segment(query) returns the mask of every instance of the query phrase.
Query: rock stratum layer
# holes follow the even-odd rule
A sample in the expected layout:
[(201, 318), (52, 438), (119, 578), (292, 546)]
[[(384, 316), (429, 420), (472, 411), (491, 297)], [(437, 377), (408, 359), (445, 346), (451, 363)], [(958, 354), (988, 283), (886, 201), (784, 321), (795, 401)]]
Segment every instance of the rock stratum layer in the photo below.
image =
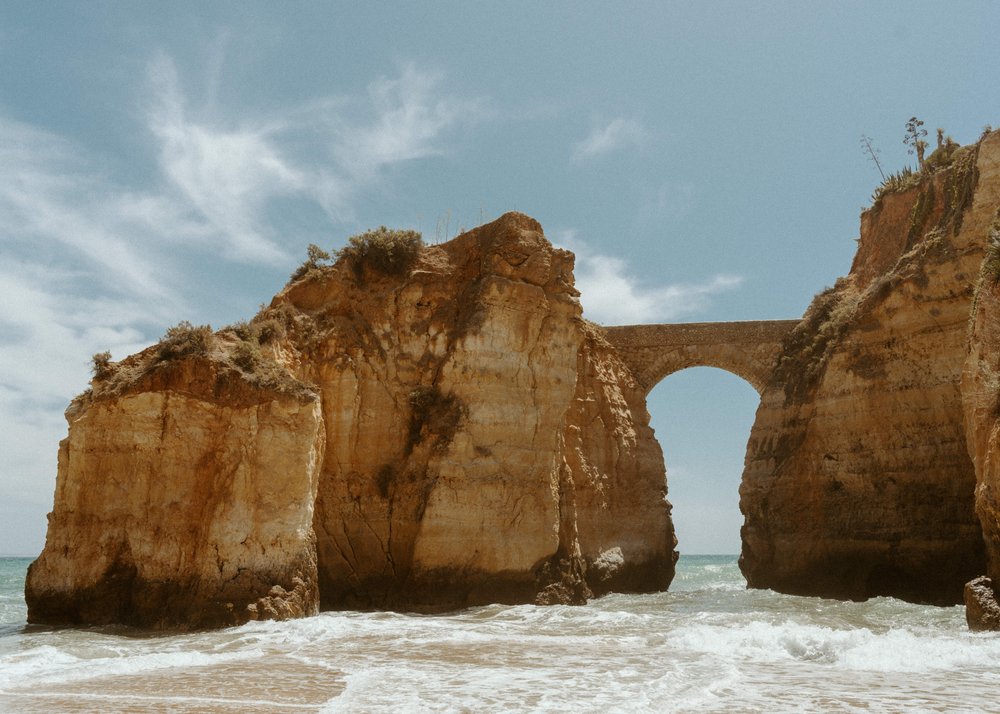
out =
[(521, 214), (510, 214), (438, 246), (424, 247), (403, 274), (391, 275), (353, 254), (328, 267), (314, 266), (287, 286), (253, 321), (215, 333), (188, 326), (137, 356), (99, 367), (91, 392), (75, 400), (67, 412), (69, 432), (60, 449), (56, 496), (45, 549), (28, 573), (26, 593), (31, 623), (121, 623), (147, 627), (201, 627), (306, 615), (322, 608), (446, 609), (491, 602), (582, 602), (594, 592), (665, 590), (673, 576), (676, 554), (662, 456), (648, 423), (643, 391), (597, 328), (583, 321), (572, 274), (573, 254), (552, 248), (536, 222)]
[[(988, 371), (996, 367), (997, 313), (992, 305), (979, 310), (975, 327), (986, 345), (969, 359), (989, 369), (965, 380), (981, 386), (982, 397), (964, 401), (960, 385), (975, 284), (988, 245), (988, 234), (1000, 201), (1000, 133), (992, 132), (976, 144), (956, 151), (948, 167), (922, 173), (913, 186), (884, 194), (862, 217), (858, 250), (849, 275), (818, 296), (786, 342), (775, 373), (764, 391), (748, 446), (740, 501), (745, 518), (741, 567), (750, 585), (791, 593), (857, 599), (887, 594), (916, 602), (962, 603), (964, 583), (985, 570), (982, 529), (973, 506), (977, 473), (967, 447), (963, 410), (967, 417), (980, 478), (978, 510), (986, 531), (992, 563), (997, 555), (995, 421), (997, 380)], [(992, 409), (992, 422), (982, 418)]]
[(987, 577), (971, 582), (966, 589), (967, 612), (970, 628), (1000, 630), (1000, 607), (996, 604), (1000, 597), (996, 584), (1000, 583), (1000, 189), (992, 195), (996, 208), (990, 228), (987, 255), (982, 267), (972, 314), (968, 353), (962, 376), (962, 390), (969, 453), (974, 463), (976, 475), (975, 508), (982, 526), (987, 558)]

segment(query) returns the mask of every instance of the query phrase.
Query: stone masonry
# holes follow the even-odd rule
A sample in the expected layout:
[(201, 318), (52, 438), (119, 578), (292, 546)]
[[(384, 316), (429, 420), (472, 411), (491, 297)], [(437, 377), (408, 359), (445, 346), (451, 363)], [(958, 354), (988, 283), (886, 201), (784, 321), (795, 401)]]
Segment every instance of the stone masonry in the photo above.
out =
[(800, 320), (773, 320), (769, 321), (747, 321), (613, 326), (604, 328), (606, 338), (617, 350), (647, 394), (657, 383), (670, 374), (689, 367), (702, 366), (716, 367), (738, 375), (749, 382), (760, 394), (770, 378), (785, 337)]

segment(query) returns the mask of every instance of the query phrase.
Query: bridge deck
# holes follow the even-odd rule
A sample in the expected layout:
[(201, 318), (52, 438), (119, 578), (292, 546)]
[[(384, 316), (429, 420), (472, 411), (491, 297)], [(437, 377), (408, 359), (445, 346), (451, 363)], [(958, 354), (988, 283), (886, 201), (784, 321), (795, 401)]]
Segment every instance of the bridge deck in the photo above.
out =
[(639, 347), (665, 345), (698, 345), (728, 343), (755, 343), (781, 341), (784, 337), (801, 320), (763, 320), (758, 321), (703, 322), (699, 323), (647, 324), (612, 326), (603, 327), (608, 339), (617, 345), (625, 345)]
[(688, 367), (701, 366), (717, 367), (731, 372), (745, 379), (761, 392), (772, 374), (785, 336), (801, 321), (797, 320), (754, 321), (660, 324), (610, 326), (604, 328), (606, 338), (614, 346), (637, 380), (647, 391), (669, 374)]

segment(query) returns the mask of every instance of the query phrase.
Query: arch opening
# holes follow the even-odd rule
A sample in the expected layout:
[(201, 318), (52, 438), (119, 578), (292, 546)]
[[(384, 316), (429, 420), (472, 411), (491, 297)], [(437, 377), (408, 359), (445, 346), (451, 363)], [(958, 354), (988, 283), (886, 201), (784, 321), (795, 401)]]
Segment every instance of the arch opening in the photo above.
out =
[(760, 399), (757, 389), (748, 380), (736, 374), (717, 367), (690, 366), (668, 374), (648, 394), (647, 403), (656, 437), (663, 451), (667, 472), (667, 497), (673, 506), (672, 517), (678, 540), (677, 548), (682, 558), (686, 555), (720, 555), (737, 556), (741, 549), (740, 530), (743, 524), (743, 516), (739, 509), (739, 493), (747, 444)]

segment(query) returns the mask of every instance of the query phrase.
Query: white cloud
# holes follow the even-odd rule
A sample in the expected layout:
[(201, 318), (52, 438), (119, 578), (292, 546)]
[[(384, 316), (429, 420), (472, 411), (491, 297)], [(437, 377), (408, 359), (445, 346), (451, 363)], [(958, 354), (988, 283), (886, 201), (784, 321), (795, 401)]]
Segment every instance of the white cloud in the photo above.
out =
[(489, 115), (483, 100), (442, 96), (440, 92), (441, 75), (421, 72), (408, 64), (397, 79), (380, 78), (369, 86), (368, 93), (374, 116), (365, 124), (351, 124), (339, 121), (334, 122), (334, 154), (354, 179), (368, 179), (383, 166), (444, 153), (440, 140), (446, 132), (461, 124), (474, 124)]
[(143, 258), (140, 244), (147, 231), (154, 205), (125, 191), (111, 187), (90, 169), (79, 152), (59, 137), (0, 117), (0, 240), (11, 248), (17, 245), (37, 255), (50, 251), (63, 258), (72, 256), (74, 264), (99, 273), (126, 291), (139, 290), (165, 297), (166, 290), (158, 279), (154, 262)]
[(633, 120), (620, 117), (613, 120), (607, 125), (593, 128), (587, 137), (574, 145), (572, 154), (574, 160), (579, 161), (600, 156), (625, 147), (641, 145), (647, 139), (647, 133), (641, 124)]
[(78, 276), (63, 268), (16, 260), (0, 263), (0, 299), (5, 307), (0, 317), (0, 394), (0, 453), (4, 454), (0, 479), (0, 500), (3, 504), (5, 523), (10, 519), (31, 522), (26, 514), (35, 512), (35, 529), (18, 533), (0, 546), (0, 551), (24, 554), (40, 549), (44, 514), (51, 504), (54, 481), (57, 444), (67, 431), (62, 414), (71, 395), (81, 391), (88, 381), (88, 355), (110, 348), (116, 359), (138, 350), (147, 344), (144, 326), (148, 325), (149, 316), (157, 314), (156, 300), (117, 295), (89, 297), (74, 292)]
[(581, 292), (581, 301), (587, 318), (606, 325), (623, 324), (663, 323), (694, 315), (708, 308), (712, 296), (739, 287), (743, 279), (738, 276), (719, 274), (702, 283), (691, 283), (649, 287), (644, 285), (630, 272), (624, 260), (597, 252), (576, 236), (575, 231), (564, 231), (553, 242), (576, 253), (575, 281), (577, 289)]
[[(397, 78), (381, 77), (370, 84), (365, 98), (323, 97), (269, 117), (244, 118), (235, 126), (199, 119), (183, 93), (174, 62), (161, 54), (150, 65), (149, 75), (152, 97), (148, 111), (150, 128), (160, 143), (160, 166), (172, 189), (209, 224), (227, 251), (236, 259), (260, 262), (289, 259), (277, 243), (277, 231), (269, 223), (266, 210), (273, 200), (292, 196), (315, 202), (335, 221), (351, 218), (351, 203), (357, 194), (377, 182), (384, 167), (445, 152), (443, 139), (453, 130), (476, 123), (488, 115), (483, 100), (458, 98), (441, 91), (442, 77), (406, 64)], [(214, 59), (212, 72), (217, 73), (222, 60)], [(207, 92), (214, 103), (215, 91)], [(215, 106), (206, 114), (217, 114)]]
[(160, 163), (164, 174), (181, 195), (212, 227), (235, 258), (263, 262), (288, 258), (261, 227), (263, 210), (267, 201), (276, 197), (306, 191), (309, 185), (303, 172), (292, 166), (283, 158), (273, 142), (274, 127), (258, 127), (223, 130), (196, 123), (188, 118), (185, 100), (181, 92), (175, 66), (167, 56), (161, 54), (151, 65), (149, 73), (154, 96), (149, 113), (150, 128), (160, 143)]
[[(457, 98), (442, 91), (442, 78), (406, 66), (398, 78), (375, 80), (364, 97), (327, 97), (265, 117), (246, 116), (228, 121), (218, 106), (192, 106), (171, 58), (160, 54), (149, 65), (145, 116), (157, 164), (149, 167), (144, 185), (122, 184), (100, 170), (105, 160), (50, 132), (0, 116), (0, 305), (0, 449), (0, 517), (11, 522), (37, 520), (38, 531), (0, 547), (4, 552), (29, 552), (41, 545), (43, 514), (51, 503), (57, 445), (66, 428), (62, 414), (70, 398), (88, 384), (89, 355), (109, 348), (117, 360), (146, 346), (165, 326), (183, 318), (204, 322), (204, 302), (222, 298), (224, 287), (192, 282), (184, 260), (215, 261), (216, 270), (255, 270), (241, 263), (291, 263), (271, 214), (274, 202), (289, 198), (315, 204), (335, 222), (350, 215), (352, 202), (381, 178), (380, 171), (390, 165), (444, 152), (449, 133), (485, 117), (481, 102)], [(222, 56), (207, 69), (207, 102), (215, 104)], [(142, 176), (142, 165), (132, 165), (130, 175)]]

